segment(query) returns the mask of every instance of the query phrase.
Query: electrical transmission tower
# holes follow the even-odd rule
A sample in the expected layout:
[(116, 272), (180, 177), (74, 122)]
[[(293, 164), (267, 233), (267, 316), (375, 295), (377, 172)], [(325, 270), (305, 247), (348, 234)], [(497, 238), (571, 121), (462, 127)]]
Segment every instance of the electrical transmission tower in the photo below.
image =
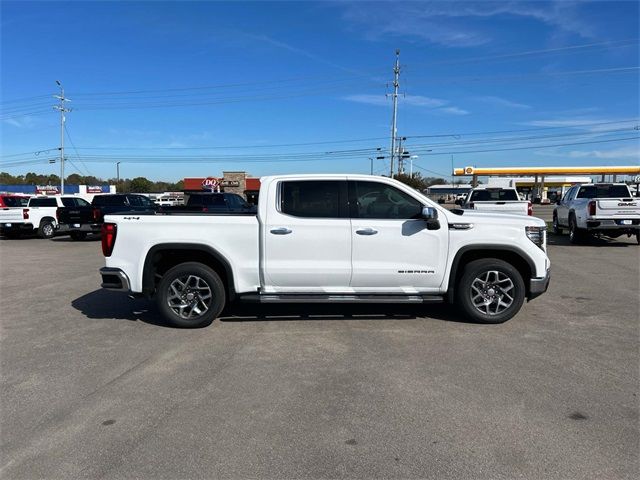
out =
[(391, 134), (390, 168), (390, 177), (393, 178), (394, 170), (394, 159), (396, 151), (397, 123), (397, 107), (399, 83), (400, 66), (399, 59), (400, 50), (396, 49), (396, 60), (394, 68), (394, 79), (393, 86), (394, 90), (392, 95), (393, 101), (393, 110)]
[(54, 105), (54, 109), (58, 110), (60, 114), (60, 172), (61, 188), (60, 193), (64, 195), (64, 164), (65, 160), (64, 153), (64, 137), (65, 113), (72, 110), (65, 107), (65, 103), (71, 100), (66, 98), (64, 93), (64, 89), (60, 81), (56, 80), (56, 84), (60, 87), (60, 95), (54, 95), (59, 101), (58, 105)]

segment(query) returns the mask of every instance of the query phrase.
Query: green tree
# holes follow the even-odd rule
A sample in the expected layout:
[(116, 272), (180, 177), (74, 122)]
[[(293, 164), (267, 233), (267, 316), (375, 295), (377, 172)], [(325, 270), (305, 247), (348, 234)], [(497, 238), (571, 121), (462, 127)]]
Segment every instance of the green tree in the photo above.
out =
[(129, 188), (131, 192), (142, 193), (148, 193), (152, 191), (153, 183), (144, 177), (136, 177), (130, 181)]

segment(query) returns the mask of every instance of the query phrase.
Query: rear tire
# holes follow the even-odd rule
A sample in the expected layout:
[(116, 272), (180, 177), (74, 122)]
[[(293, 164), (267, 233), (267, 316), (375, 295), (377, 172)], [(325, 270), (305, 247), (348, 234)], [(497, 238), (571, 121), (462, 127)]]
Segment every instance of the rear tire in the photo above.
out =
[(571, 244), (579, 244), (585, 241), (587, 236), (584, 230), (578, 228), (576, 220), (574, 215), (569, 216), (569, 240)]
[(493, 324), (502, 323), (510, 319), (518, 313), (524, 303), (526, 292), (525, 285), (521, 275), (514, 266), (500, 259), (490, 258), (472, 261), (465, 266), (463, 272), (456, 289), (456, 304), (468, 318), (478, 323)]
[(38, 229), (38, 236), (43, 239), (48, 239), (53, 238), (55, 234), (55, 230), (53, 222), (46, 220), (42, 220)]
[(71, 239), (77, 241), (81, 241), (86, 239), (87, 235), (87, 233), (85, 232), (71, 232), (70, 235)]
[(225, 307), (226, 293), (224, 285), (218, 274), (208, 266), (197, 262), (186, 262), (169, 269), (163, 276), (159, 284), (156, 296), (158, 307), (170, 325), (179, 328), (198, 328), (210, 325)]

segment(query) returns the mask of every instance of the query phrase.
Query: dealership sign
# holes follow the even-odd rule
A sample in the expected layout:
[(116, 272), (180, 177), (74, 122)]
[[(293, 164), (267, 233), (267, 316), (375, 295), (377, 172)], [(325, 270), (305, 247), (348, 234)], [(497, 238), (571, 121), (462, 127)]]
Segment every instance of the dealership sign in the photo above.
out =
[(45, 186), (37, 185), (35, 191), (36, 194), (54, 195), (60, 193), (58, 188), (57, 186), (47, 185)]
[(87, 186), (86, 189), (87, 193), (93, 194), (94, 193), (102, 193), (102, 187), (100, 186)]

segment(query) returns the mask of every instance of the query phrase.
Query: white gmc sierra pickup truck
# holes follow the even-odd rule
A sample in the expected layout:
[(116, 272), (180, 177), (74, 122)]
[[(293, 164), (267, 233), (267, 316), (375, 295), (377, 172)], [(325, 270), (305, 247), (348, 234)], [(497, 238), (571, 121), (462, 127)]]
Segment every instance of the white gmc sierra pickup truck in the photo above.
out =
[(563, 228), (568, 228), (570, 242), (574, 244), (584, 241), (590, 234), (603, 235), (614, 238), (624, 235), (630, 236), (635, 235), (637, 243), (640, 244), (640, 201), (632, 197), (629, 187), (625, 184), (597, 183), (595, 184), (579, 184), (572, 186), (558, 202), (553, 213), (553, 225), (554, 233), (561, 234)]
[(102, 246), (107, 266), (101, 269), (102, 287), (155, 298), (162, 314), (172, 326), (195, 327), (208, 325), (220, 314), (226, 302), (238, 300), (261, 302), (340, 302), (423, 303), (447, 300), (455, 304), (472, 320), (485, 323), (501, 323), (514, 316), (525, 302), (547, 291), (550, 263), (546, 253), (546, 229), (544, 221), (533, 217), (463, 211), (450, 212), (409, 187), (393, 179), (361, 175), (287, 175), (262, 178), (257, 213), (222, 214), (194, 213), (168, 213), (145, 216), (132, 214), (106, 215), (102, 231)]

